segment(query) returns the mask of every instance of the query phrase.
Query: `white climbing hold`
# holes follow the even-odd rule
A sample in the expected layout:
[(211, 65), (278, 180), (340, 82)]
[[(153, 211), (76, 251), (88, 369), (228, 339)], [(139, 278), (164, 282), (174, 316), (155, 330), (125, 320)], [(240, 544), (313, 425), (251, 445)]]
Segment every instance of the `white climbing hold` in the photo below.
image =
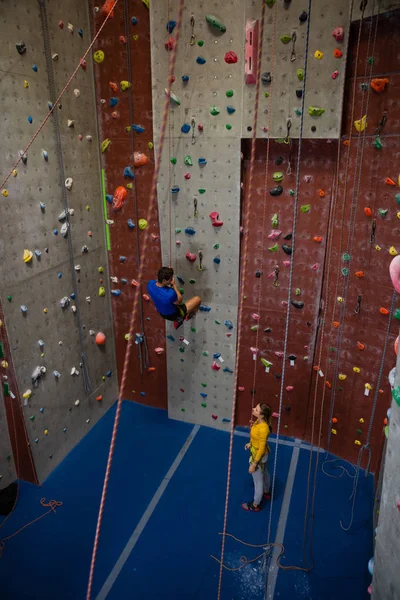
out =
[(61, 340), (58, 342), (59, 346), (62, 346), (63, 345), (63, 341)]
[(71, 190), (73, 183), (73, 179), (70, 177), (68, 177), (65, 181), (65, 187), (69, 190)]
[(59, 57), (60, 56), (56, 53), (55, 52), (52, 56), (52, 60), (55, 61), (57, 61)]
[(80, 90), (78, 89), (74, 89), (74, 95), (78, 98), (80, 95)]
[(74, 402), (75, 406), (79, 406), (80, 402), (80, 400), (78, 399)]
[(32, 382), (35, 386), (36, 385), (38, 381), (46, 372), (46, 367), (42, 366), (37, 366), (34, 370), (31, 376)]
[(75, 268), (75, 271), (79, 272), (81, 270), (81, 266), (78, 264), (79, 265), (75, 265), (74, 270)]
[(93, 330), (89, 330), (89, 335), (94, 336), (96, 332)]
[(106, 221), (105, 221), (107, 225), (113, 225), (114, 223), (114, 221), (112, 220), (107, 219)]
[(75, 121), (75, 120), (68, 119), (67, 121), (67, 125), (69, 128), (74, 127)]
[(60, 230), (61, 235), (64, 237), (66, 237), (68, 233), (69, 225), (68, 221), (67, 223), (66, 221), (62, 226)]
[(87, 424), (90, 423), (90, 419), (87, 419), (86, 422)]
[(74, 31), (74, 26), (70, 23), (68, 23), (68, 31), (72, 34)]
[(77, 309), (75, 305), (74, 304), (71, 308), (71, 309), (74, 314), (76, 313)]
[(87, 141), (90, 142), (92, 141), (92, 137), (91, 135), (87, 135), (86, 138)]
[(58, 379), (59, 377), (60, 379), (61, 375), (57, 370), (54, 370), (53, 373), (54, 377)]
[(111, 276), (110, 279), (112, 283), (118, 283), (118, 278), (114, 276)]
[(76, 369), (76, 367), (73, 367), (71, 370), (71, 376), (78, 375), (79, 375), (79, 371), (80, 370)]
[(60, 301), (61, 308), (64, 308), (68, 307), (70, 303), (70, 299), (67, 297), (63, 297)]
[(86, 302), (89, 303), (91, 302), (91, 297), (89, 296), (86, 297)]

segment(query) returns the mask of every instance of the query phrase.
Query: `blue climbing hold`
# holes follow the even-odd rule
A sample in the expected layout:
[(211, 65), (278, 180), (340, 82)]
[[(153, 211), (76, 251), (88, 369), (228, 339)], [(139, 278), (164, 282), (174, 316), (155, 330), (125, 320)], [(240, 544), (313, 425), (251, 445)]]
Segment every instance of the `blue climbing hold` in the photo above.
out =
[(43, 413), (44, 412), (44, 408), (42, 408), (44, 407), (40, 408), (40, 413)]
[(177, 275), (177, 278), (180, 284), (182, 285), (186, 284), (185, 283), (184, 279), (180, 276)]
[(27, 305), (21, 305), (21, 307), (20, 308), (22, 313), (25, 314), (26, 314), (28, 310), (26, 306)]
[(72, 293), (70, 296), (70, 297), (73, 301), (75, 298), (75, 293)]
[(28, 121), (31, 125), (33, 121), (33, 120), (31, 116), (28, 116)]
[(111, 294), (114, 296), (120, 296), (121, 294), (121, 290), (117, 289), (115, 290), (111, 290)]
[(130, 166), (128, 166), (124, 168), (124, 172), (123, 173), (124, 177), (128, 177), (132, 179), (136, 178)]
[(189, 80), (190, 79), (188, 75), (183, 75), (182, 77), (182, 81), (183, 83), (187, 83)]
[(78, 32), (79, 36), (82, 37), (83, 37), (83, 30), (80, 28), (79, 27)]
[(206, 59), (200, 56), (199, 55), (196, 59), (196, 62), (201, 65), (205, 64), (206, 63)]
[(36, 257), (39, 259), (41, 256), (41, 251), (37, 249), (36, 248), (35, 253)]
[(224, 423), (230, 423), (231, 421), (231, 419), (223, 418), (222, 421)]
[(36, 72), (38, 72), (38, 67), (35, 63), (32, 67), (32, 70)]
[(200, 394), (202, 398), (205, 398), (209, 395), (206, 393), (200, 393)]
[(127, 284), (127, 279), (125, 278), (121, 278), (121, 283), (126, 284)]
[(175, 339), (172, 335), (168, 335), (167, 338), (172, 341), (173, 341), (174, 343)]
[(131, 20), (132, 25), (136, 25), (138, 23), (138, 19), (137, 18), (133, 16)]
[(46, 207), (46, 204), (42, 202), (40, 202), (40, 208), (42, 212), (44, 212)]
[(180, 187), (178, 186), (173, 186), (171, 189), (171, 194), (176, 194), (180, 191)]
[(50, 102), (48, 102), (48, 106), (49, 110), (52, 110), (54, 105)]
[(228, 114), (233, 114), (236, 110), (233, 106), (228, 106), (226, 107)]
[(184, 229), (185, 233), (186, 234), (188, 235), (191, 236), (195, 235), (196, 231), (193, 227), (188, 227)]
[(110, 108), (111, 107), (113, 107), (117, 105), (119, 101), (120, 100), (116, 97), (111, 97), (109, 101)]
[(106, 373), (106, 377), (109, 377), (107, 378), (111, 377), (112, 373), (112, 371), (110, 370)]
[(119, 257), (120, 263), (124, 263), (126, 259), (126, 258), (125, 256), (121, 256)]
[(140, 392), (141, 396), (145, 396), (147, 394), (144, 392)]
[(215, 359), (215, 360), (221, 357), (221, 353), (214, 353), (213, 355), (213, 359)]
[(214, 257), (213, 262), (218, 265), (221, 263), (221, 259), (218, 257)]
[(204, 158), (198, 158), (198, 162), (199, 166), (205, 166), (207, 164), (207, 160)]
[(106, 194), (106, 198), (107, 202), (111, 204), (113, 200), (113, 195), (111, 194)]
[(53, 233), (54, 235), (58, 235), (59, 231), (58, 233), (58, 229), (53, 229)]
[(233, 373), (233, 370), (229, 369), (231, 368), (225, 367), (223, 370), (223, 372), (229, 373)]
[(142, 335), (138, 333), (136, 333), (135, 338), (135, 343), (138, 344), (142, 343), (144, 340), (144, 339), (143, 335)]
[(230, 330), (234, 329), (233, 328), (233, 323), (229, 320), (225, 320), (224, 325)]
[(208, 307), (204, 305), (200, 305), (199, 310), (202, 312), (209, 312), (211, 311), (211, 307)]
[(186, 134), (189, 133), (190, 129), (190, 125), (188, 123), (184, 123), (181, 128), (181, 131)]
[(143, 126), (135, 124), (132, 124), (131, 128), (137, 133), (142, 133), (146, 130), (145, 129)]
[(166, 26), (167, 31), (171, 34), (175, 28), (177, 23), (176, 22), (175, 20), (169, 20)]
[(127, 223), (129, 228), (132, 229), (134, 229), (135, 228), (135, 224), (133, 223), (132, 219), (128, 219)]
[(58, 274), (57, 275), (60, 280), (62, 277), (62, 272), (58, 272)]

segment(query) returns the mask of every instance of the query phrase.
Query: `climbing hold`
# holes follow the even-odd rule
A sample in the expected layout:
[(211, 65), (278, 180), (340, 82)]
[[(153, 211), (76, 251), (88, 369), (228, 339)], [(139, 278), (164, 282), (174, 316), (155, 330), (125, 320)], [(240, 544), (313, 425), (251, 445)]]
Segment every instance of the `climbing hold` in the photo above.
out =
[(265, 72), (261, 74), (261, 79), (262, 83), (269, 84), (272, 82), (272, 77), (270, 72)]
[(313, 236), (313, 240), (318, 243), (321, 243), (323, 238), (319, 236), (315, 236), (314, 238)]
[(275, 240), (279, 239), (279, 238), (281, 235), (282, 231), (274, 229), (273, 229), (269, 235), (268, 234), (268, 239)]
[(301, 89), (296, 89), (296, 97), (300, 99), (302, 98), (303, 94), (303, 90)]
[(358, 367), (353, 367), (353, 371), (356, 373), (360, 373), (361, 369)]
[(265, 4), (270, 8), (272, 8), (274, 5), (276, 0), (265, 0)]
[(370, 207), (364, 207), (364, 214), (369, 217), (372, 217), (372, 211)]
[(171, 91), (167, 91), (169, 90), (165, 88), (165, 92), (168, 97), (169, 95), (170, 100), (174, 102), (175, 104), (180, 105), (181, 103), (181, 102), (180, 98)]
[(213, 361), (212, 365), (211, 366), (212, 369), (216, 371), (219, 371), (221, 367), (216, 361)]
[[(116, 211), (121, 210), (123, 206), (126, 199), (127, 193), (126, 189), (122, 186), (118, 186), (116, 189), (112, 198), (112, 203), (114, 211)], [(125, 175), (125, 170), (124, 173)]]
[(218, 115), (220, 113), (220, 109), (217, 106), (213, 105), (210, 108), (210, 114), (214, 116)]
[(126, 80), (122, 80), (121, 82), (120, 80), (120, 85), (121, 91), (125, 91), (131, 87), (131, 83), (130, 82)]
[(93, 55), (94, 61), (99, 64), (103, 62), (104, 61), (105, 55), (103, 51), (101, 50), (97, 50)]
[(148, 223), (146, 219), (139, 219), (138, 225), (139, 227), (139, 229), (143, 230), (147, 228)]
[(221, 227), (223, 224), (223, 222), (219, 220), (219, 213), (216, 211), (209, 213), (209, 217), (211, 218), (213, 227)]
[(275, 172), (273, 175), (273, 180), (276, 182), (281, 182), (283, 180), (283, 176), (284, 177), (282, 172)]
[(101, 152), (103, 153), (109, 148), (111, 144), (111, 140), (108, 138), (103, 141), (102, 140), (101, 147)]
[(23, 255), (23, 259), (24, 263), (30, 263), (33, 257), (33, 252), (29, 250), (25, 249)]
[(311, 205), (309, 204), (305, 205), (302, 205), (300, 209), (302, 211), (300, 212), (306, 213), (310, 211), (311, 207)]
[(362, 132), (366, 129), (367, 125), (366, 119), (366, 115), (365, 115), (359, 120), (354, 121), (354, 125), (357, 132)]
[(190, 129), (191, 129), (189, 124), (188, 123), (184, 123), (181, 128), (182, 133), (186, 133), (185, 134), (189, 133)]
[(346, 374), (340, 374), (338, 375), (339, 379), (339, 380), (343, 381), (346, 380), (347, 376)]
[(236, 110), (233, 106), (227, 106), (226, 109), (228, 113), (229, 114), (233, 114)]
[(222, 22), (222, 21), (213, 15), (211, 14), (206, 14), (205, 17), (208, 24), (209, 24), (217, 30), (221, 32), (221, 33), (225, 33), (226, 31), (226, 27)]
[(364, 278), (364, 272), (362, 271), (357, 271), (356, 273), (355, 271), (355, 276), (358, 278)]
[(270, 195), (273, 196), (278, 196), (282, 194), (283, 192), (283, 187), (279, 185), (274, 188), (270, 190), (269, 191)]
[(279, 248), (278, 244), (276, 242), (276, 244), (268, 248), (269, 251), (272, 252), (276, 252)]
[(318, 50), (316, 50), (314, 54), (314, 58), (318, 59), (316, 60), (321, 60), (323, 58), (324, 54), (322, 51)]
[(310, 106), (309, 105), (308, 111), (310, 116), (321, 116), (325, 111), (325, 109), (320, 107)]
[(273, 228), (276, 229), (278, 227), (279, 223), (279, 221), (277, 213), (274, 213), (271, 219), (271, 223)]
[(312, 270), (317, 271), (319, 267), (319, 265), (320, 264), (316, 263), (312, 265), (311, 268)]
[(381, 314), (386, 316), (390, 314), (390, 311), (387, 309), (383, 307), (382, 306), (379, 310), (379, 311)]
[(225, 126), (227, 130), (231, 130), (232, 129), (232, 125), (230, 124), (226, 124)]
[(28, 116), (28, 121), (31, 125), (33, 121), (33, 120), (31, 116)]
[(129, 166), (128, 166), (124, 168), (123, 175), (124, 177), (128, 177), (132, 179), (136, 178), (133, 172), (131, 167)]
[(308, 17), (307, 13), (308, 12), (304, 11), (299, 15), (299, 21), (302, 23), (306, 22)]
[(334, 51), (334, 57), (338, 59), (342, 57), (343, 56), (343, 52), (339, 49), (336, 48)]
[(282, 34), (284, 35), (280, 36), (280, 41), (284, 44), (288, 44), (292, 39), (292, 35), (288, 34)]
[(238, 58), (236, 53), (232, 51), (227, 51), (224, 57), (225, 62), (229, 64), (234, 64), (238, 62)]
[[(187, 166), (193, 166), (193, 161), (190, 155), (186, 155), (184, 159), (184, 164)], [(172, 158), (171, 161), (172, 163)]]
[(32, 67), (32, 69), (34, 72), (38, 72), (38, 67), (35, 63)]
[(169, 38), (164, 42), (164, 46), (167, 51), (172, 51), (174, 47), (175, 42), (174, 38)]
[(333, 30), (332, 34), (336, 41), (343, 41), (344, 37), (344, 31), (343, 27), (338, 27)]
[(395, 247), (393, 246), (391, 246), (389, 250), (390, 255), (393, 256), (397, 256), (398, 254), (398, 253)]
[(292, 300), (291, 303), (294, 307), (298, 309), (302, 309), (304, 306), (304, 302), (300, 301)]
[(379, 136), (380, 135), (376, 136), (372, 144), (372, 146), (376, 149), (381, 150), (383, 147), (382, 141), (381, 140)]
[(198, 159), (198, 163), (200, 167), (202, 167), (206, 165), (207, 164), (207, 160), (205, 158), (201, 157), (199, 158)]
[(28, 310), (26, 306), (27, 305), (21, 305), (21, 307), (20, 308), (22, 313), (25, 314), (26, 314)]
[(298, 81), (303, 81), (304, 79), (304, 69), (299, 68), (296, 72), (297, 78), (300, 80)]
[(198, 56), (196, 59), (197, 64), (204, 65), (206, 63), (206, 59), (204, 57)]
[(197, 258), (196, 254), (188, 252), (187, 251), (186, 256), (187, 260), (191, 262), (195, 262)]
[(292, 247), (286, 244), (283, 244), (282, 247), (282, 249), (286, 254), (291, 255), (292, 253)]
[(22, 41), (18, 43), (16, 43), (16, 48), (19, 54), (22, 55), (26, 52), (26, 46), (24, 42)]
[(339, 71), (338, 70), (334, 70), (336, 71), (332, 72), (332, 79), (334, 79), (334, 80), (338, 77), (339, 73)]
[(375, 78), (371, 80), (371, 86), (374, 91), (378, 93), (382, 93), (386, 88), (387, 84), (389, 83), (389, 79), (385, 78)]

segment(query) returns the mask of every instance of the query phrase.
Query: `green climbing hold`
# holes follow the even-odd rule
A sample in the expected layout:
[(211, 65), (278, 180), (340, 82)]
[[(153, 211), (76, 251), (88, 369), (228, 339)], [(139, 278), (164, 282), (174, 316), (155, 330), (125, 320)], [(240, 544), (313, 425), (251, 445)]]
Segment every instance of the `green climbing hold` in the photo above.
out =
[(229, 97), (233, 97), (234, 93), (235, 92), (231, 89), (230, 89), (226, 91), (226, 96)]
[(298, 70), (297, 68), (296, 74), (299, 81), (303, 81), (304, 79), (304, 69), (299, 68)]
[(400, 321), (400, 308), (397, 308), (393, 316), (394, 316), (395, 319)]
[(333, 364), (333, 360), (331, 359), (329, 359), (329, 364)]
[(218, 249), (220, 248), (220, 244), (219, 243), (215, 243), (213, 246), (214, 249)]
[(216, 320), (215, 318), (214, 323), (218, 325), (221, 324), (221, 321), (217, 319)]
[(264, 95), (267, 99), (269, 96), (269, 92), (265, 91), (267, 92), (264, 92)]
[(199, 47), (202, 47), (204, 44), (204, 40), (198, 40), (197, 43)]
[(398, 386), (392, 390), (392, 396), (395, 401), (400, 408), (400, 386)]
[(273, 175), (273, 180), (276, 182), (281, 182), (283, 180), (283, 176), (284, 177), (282, 172), (275, 172)]
[(294, 196), (295, 195), (295, 191), (292, 189), (290, 189), (289, 192), (290, 196)]
[(358, 435), (362, 435), (362, 433), (363, 433), (361, 429), (357, 429), (356, 431)]
[(189, 279), (189, 283), (193, 284), (197, 282), (196, 281), (195, 279)]
[(207, 357), (208, 355), (209, 357), (209, 352), (208, 351), (204, 351), (203, 350), (202, 355)]
[(397, 193), (395, 196), (396, 202), (400, 207), (400, 193)]
[(170, 160), (171, 163), (173, 164), (177, 164), (177, 159), (176, 157), (172, 157)]
[(259, 329), (258, 325), (255, 325), (251, 327), (251, 331), (255, 332), (256, 331)]
[(207, 407), (207, 405), (204, 401), (203, 403), (201, 403), (202, 408), (203, 407)]
[(184, 288), (179, 288), (179, 291), (181, 295), (184, 295)]
[(184, 160), (184, 164), (187, 166), (193, 166), (193, 161), (190, 155), (186, 155), (188, 156), (185, 156)]
[(362, 91), (367, 91), (368, 87), (369, 86), (365, 83), (362, 83), (361, 86)]
[(306, 213), (310, 211), (311, 207), (311, 205), (309, 204), (305, 205), (302, 205), (300, 209), (302, 213)]
[(383, 146), (383, 145), (379, 136), (379, 134), (375, 139), (372, 144), (375, 149), (381, 150)]
[(339, 391), (343, 391), (343, 389), (340, 385), (338, 388)]
[(344, 253), (342, 257), (342, 259), (344, 262), (348, 262), (351, 261), (352, 258), (350, 254), (346, 253)]
[(267, 368), (270, 368), (272, 365), (273, 364), (264, 358), (261, 358), (260, 360), (263, 365)]
[(206, 191), (206, 189), (204, 188), (199, 188), (198, 190), (199, 194), (204, 194)]
[(369, 57), (368, 60), (368, 64), (370, 65), (374, 64), (374, 57)]
[(276, 244), (270, 247), (268, 247), (268, 250), (271, 252), (276, 252), (279, 248), (278, 244), (276, 242)]
[(181, 412), (185, 412), (185, 408), (181, 408)]
[(265, 4), (270, 8), (272, 8), (274, 5), (276, 0), (265, 0)]
[(309, 106), (308, 111), (310, 116), (321, 116), (325, 111), (325, 109), (321, 107)]
[(184, 347), (180, 347), (179, 350), (182, 354), (183, 353), (185, 352), (185, 348)]
[(388, 209), (384, 209), (380, 208), (378, 209), (379, 215), (383, 218), (387, 217)]
[(4, 394), (5, 397), (9, 397), (10, 393), (9, 392), (9, 384), (6, 380), (3, 384), (3, 388)]
[(197, 331), (197, 329), (193, 327), (192, 326), (191, 331), (194, 333), (198, 332)]
[(205, 16), (207, 23), (208, 23), (213, 27), (222, 33), (226, 33), (226, 26), (222, 23), (220, 19), (211, 14), (206, 14)]
[(285, 34), (280, 37), (280, 40), (283, 44), (287, 44), (292, 40), (292, 36), (288, 34)]
[(349, 269), (345, 268), (344, 267), (341, 271), (343, 276), (348, 276), (349, 273)]
[(0, 358), (4, 358), (4, 353), (3, 344), (4, 343), (0, 342)]
[(31, 415), (33, 416), (30, 416), (30, 420), (33, 421), (35, 420), (35, 415)]
[(181, 233), (182, 229), (178, 227), (179, 228), (175, 228), (175, 233)]
[(337, 351), (336, 350), (335, 347), (330, 347), (330, 351), (333, 352)]
[(300, 117), (302, 115), (302, 111), (299, 109), (295, 109), (295, 114)]
[(11, 460), (11, 454), (9, 454), (6, 456), (6, 460), (9, 461)]
[(279, 224), (279, 219), (277, 213), (274, 213), (272, 217), (271, 222), (273, 228), (277, 228)]
[(300, 288), (296, 288), (295, 293), (296, 296), (299, 296), (301, 294), (301, 290)]
[(7, 299), (10, 303), (12, 300), (12, 296), (8, 295), (10, 296), (7, 296)]
[(218, 115), (220, 113), (220, 109), (217, 106), (213, 105), (210, 108), (210, 114), (214, 116)]
[(201, 385), (203, 388), (207, 387), (207, 383), (201, 383)]
[(226, 124), (226, 128), (227, 130), (231, 130), (232, 129), (232, 125), (230, 124)]

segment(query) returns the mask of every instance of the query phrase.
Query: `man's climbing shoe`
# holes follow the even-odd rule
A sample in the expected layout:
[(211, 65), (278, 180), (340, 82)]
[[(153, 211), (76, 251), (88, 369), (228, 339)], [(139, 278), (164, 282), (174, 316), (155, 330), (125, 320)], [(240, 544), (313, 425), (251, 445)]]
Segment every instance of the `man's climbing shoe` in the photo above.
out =
[(252, 512), (258, 512), (262, 509), (261, 508), (260, 506), (256, 506), (251, 502), (247, 503), (244, 503), (241, 505), (244, 510)]
[(269, 500), (271, 500), (271, 496), (270, 492), (264, 492), (264, 499), (268, 501)]
[(181, 317), (178, 317), (177, 320), (174, 321), (174, 328), (175, 330), (179, 329), (182, 325), (184, 321), (185, 320)]
[(195, 315), (195, 313), (191, 313), (187, 314), (187, 315), (185, 319), (187, 321), (191, 320)]

